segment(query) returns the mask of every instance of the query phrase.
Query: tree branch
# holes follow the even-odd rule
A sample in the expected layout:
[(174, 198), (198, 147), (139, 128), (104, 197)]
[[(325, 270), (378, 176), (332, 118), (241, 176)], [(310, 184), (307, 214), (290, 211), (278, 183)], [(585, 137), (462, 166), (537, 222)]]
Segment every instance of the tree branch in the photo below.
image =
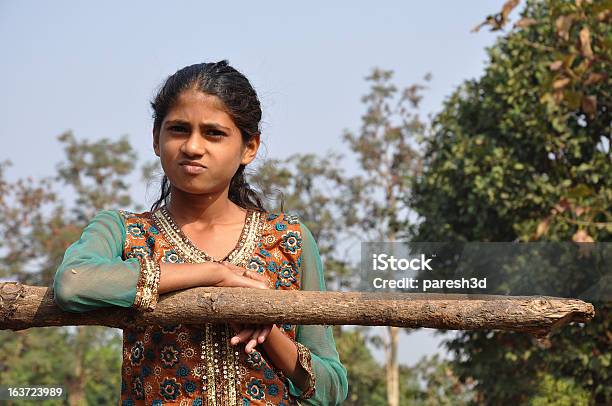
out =
[(221, 323), (231, 320), (252, 323), (289, 323), (299, 325), (347, 325), (392, 326), (412, 328), (422, 327), (459, 330), (497, 329), (529, 333), (542, 338), (569, 322), (587, 322), (594, 317), (594, 306), (581, 300), (543, 296), (516, 296), (404, 293), (334, 292), (267, 290), (240, 288), (201, 287), (172, 292), (161, 296), (154, 312), (145, 312), (132, 308), (108, 307), (82, 313), (64, 312), (53, 302), (53, 288), (23, 285), (17, 282), (0, 282), (0, 330), (20, 330), (35, 327), (79, 325), (98, 325), (123, 329), (139, 325), (201, 324), (206, 322)]

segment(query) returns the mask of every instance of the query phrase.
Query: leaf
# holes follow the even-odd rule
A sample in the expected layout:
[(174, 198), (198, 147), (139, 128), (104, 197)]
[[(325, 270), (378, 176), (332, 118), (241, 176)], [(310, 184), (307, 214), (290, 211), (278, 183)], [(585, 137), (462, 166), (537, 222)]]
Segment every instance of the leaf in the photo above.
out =
[(584, 184), (580, 184), (575, 187), (569, 190), (567, 194), (568, 197), (572, 198), (576, 198), (592, 196), (595, 194), (593, 190), (588, 186)]
[(491, 25), (493, 28), (490, 30), (495, 30), (496, 28), (494, 27), (498, 26), (498, 23), (494, 15), (490, 15), (486, 17), (485, 21), (479, 24), (472, 29), (471, 32), (478, 32), (482, 27), (486, 25)]
[(517, 28), (525, 28), (535, 24), (537, 24), (537, 22), (535, 19), (529, 18), (522, 18), (514, 24), (514, 27)]
[(584, 82), (583, 84), (587, 86), (600, 82), (607, 79), (608, 75), (607, 73), (593, 72), (588, 77)]
[(578, 76), (581, 76), (585, 74), (592, 64), (594, 60), (592, 59), (583, 58), (582, 62), (574, 69), (574, 73)]
[(608, 9), (605, 9), (597, 14), (597, 18), (599, 21), (603, 21), (607, 20), (612, 13), (612, 10)]
[(574, 61), (579, 54), (578, 54), (574, 52), (569, 53), (571, 54), (566, 55), (563, 59), (564, 66), (568, 68), (571, 67)]
[(546, 234), (549, 228), (550, 224), (550, 217), (547, 217), (547, 218), (541, 221), (540, 222), (537, 227), (536, 232), (536, 236), (535, 234), (536, 239), (539, 239), (542, 235)]
[(552, 94), (547, 92), (541, 95), (540, 100), (539, 98), (540, 103), (548, 103), (552, 101), (553, 99)]
[(549, 69), (553, 71), (556, 71), (560, 69), (563, 65), (563, 61), (559, 60), (553, 62), (549, 65)]
[(593, 59), (593, 52), (591, 46), (591, 40), (590, 31), (587, 27), (583, 27), (580, 32), (579, 37), (580, 37), (581, 51), (584, 57), (589, 59)]
[(571, 206), (569, 202), (566, 198), (561, 198), (563, 199), (560, 199), (559, 203), (555, 205), (553, 210), (555, 210), (559, 213), (563, 213), (566, 210), (571, 208)]
[(492, 15), (487, 16), (484, 22), (481, 23), (472, 29), (471, 32), (477, 32), (485, 25), (491, 25), (491, 31), (496, 31), (501, 29), (506, 24), (508, 20), (507, 18), (511, 11), (519, 4), (520, 0), (507, 0), (502, 7), (502, 9), (499, 13)]
[(573, 242), (594, 242), (593, 238), (583, 229), (579, 229), (572, 237)]
[(587, 96), (583, 97), (582, 102), (582, 110), (592, 119), (596, 117), (597, 109), (597, 100), (596, 96), (590, 95), (591, 96)]
[(575, 17), (572, 15), (563, 15), (558, 17), (555, 23), (556, 30), (558, 36), (567, 41), (569, 40), (569, 32)]
[(502, 26), (505, 22), (510, 12), (519, 4), (519, 0), (507, 0), (502, 7), (501, 13), (502, 21), (503, 21)]
[(563, 78), (555, 80), (553, 83), (553, 89), (555, 90), (559, 90), (563, 88), (569, 84), (570, 83), (570, 79), (566, 77), (563, 77)]
[(580, 107), (582, 99), (583, 99), (583, 94), (580, 92), (567, 91), (564, 95), (564, 98), (569, 108), (569, 109), (574, 110), (578, 109)]

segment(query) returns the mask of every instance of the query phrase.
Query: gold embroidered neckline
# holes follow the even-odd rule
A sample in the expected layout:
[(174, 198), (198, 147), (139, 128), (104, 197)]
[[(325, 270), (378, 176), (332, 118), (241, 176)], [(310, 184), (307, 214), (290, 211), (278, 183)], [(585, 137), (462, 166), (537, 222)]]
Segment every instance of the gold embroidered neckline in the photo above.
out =
[(153, 219), (160, 230), (167, 238), (170, 243), (177, 248), (179, 256), (182, 256), (186, 261), (195, 263), (228, 261), (235, 264), (239, 264), (245, 261), (246, 257), (251, 255), (257, 242), (261, 236), (261, 229), (263, 216), (262, 212), (249, 208), (246, 215), (245, 222), (239, 238), (235, 247), (220, 261), (207, 254), (193, 243), (183, 232), (178, 226), (165, 205), (153, 213)]
[(167, 218), (173, 229), (176, 230), (183, 241), (191, 246), (191, 248), (198, 251), (203, 257), (207, 258), (211, 261), (220, 262), (226, 261), (234, 252), (238, 250), (241, 242), (243, 240), (248, 227), (252, 209), (248, 209), (245, 218), (245, 222), (242, 229), (237, 242), (235, 245), (226, 256), (219, 260), (217, 260), (198, 247), (182, 230), (176, 223), (174, 219), (169, 211), (166, 206), (162, 207), (163, 213)]

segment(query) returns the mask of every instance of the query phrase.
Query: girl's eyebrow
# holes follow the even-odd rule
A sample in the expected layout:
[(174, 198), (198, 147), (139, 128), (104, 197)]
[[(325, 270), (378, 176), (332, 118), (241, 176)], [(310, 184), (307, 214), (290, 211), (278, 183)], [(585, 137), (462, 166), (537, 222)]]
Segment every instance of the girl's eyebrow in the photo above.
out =
[[(226, 131), (230, 131), (230, 129), (219, 124), (214, 122), (204, 122), (200, 125), (206, 128), (221, 129), (225, 130)], [(180, 120), (176, 119), (178, 120), (170, 120), (166, 122), (166, 125), (190, 125), (190, 123), (186, 121)]]

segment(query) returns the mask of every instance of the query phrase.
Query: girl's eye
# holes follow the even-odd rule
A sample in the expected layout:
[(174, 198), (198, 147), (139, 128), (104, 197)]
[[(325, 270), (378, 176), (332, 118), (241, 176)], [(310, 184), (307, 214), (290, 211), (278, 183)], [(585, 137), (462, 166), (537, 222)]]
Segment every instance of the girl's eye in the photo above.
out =
[(169, 130), (175, 132), (182, 132), (186, 131), (186, 128), (181, 126), (173, 126), (169, 127)]
[(211, 129), (207, 131), (207, 135), (208, 134), (216, 136), (221, 137), (225, 136), (225, 133), (221, 131), (212, 129)]
[[(168, 131), (182, 133), (189, 132), (189, 129), (183, 126), (175, 125), (173, 126), (168, 127)], [(225, 136), (225, 133), (219, 130), (213, 129), (210, 129), (206, 130), (206, 135), (211, 135), (217, 137), (221, 137)]]

